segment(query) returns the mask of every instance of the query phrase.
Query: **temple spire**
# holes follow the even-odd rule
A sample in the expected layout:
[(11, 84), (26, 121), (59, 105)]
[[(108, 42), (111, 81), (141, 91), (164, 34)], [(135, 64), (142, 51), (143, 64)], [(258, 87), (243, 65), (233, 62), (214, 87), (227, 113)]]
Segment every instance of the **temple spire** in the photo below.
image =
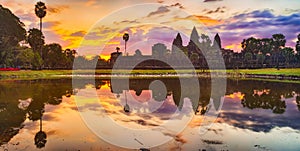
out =
[(190, 39), (191, 38), (190, 40), (194, 42), (194, 43), (199, 41), (199, 36), (197, 31), (195, 27), (194, 25), (191, 35)]

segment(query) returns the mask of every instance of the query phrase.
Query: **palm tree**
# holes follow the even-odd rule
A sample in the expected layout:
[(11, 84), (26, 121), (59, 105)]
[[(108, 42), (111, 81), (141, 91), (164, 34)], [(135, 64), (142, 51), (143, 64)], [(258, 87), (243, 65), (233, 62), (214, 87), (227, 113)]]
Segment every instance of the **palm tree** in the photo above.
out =
[[(42, 115), (40, 118), (40, 128), (39, 132), (36, 133), (34, 140), (35, 144), (37, 148), (41, 148), (45, 147), (47, 140), (47, 136), (45, 132), (43, 131), (42, 130)], [(43, 111), (41, 109), (40, 111), (41, 115)]]
[(125, 42), (125, 52), (124, 52), (126, 56), (126, 48), (127, 42), (129, 39), (129, 34), (128, 33), (124, 33), (123, 38), (123, 39)]
[(127, 102), (127, 98), (126, 91), (128, 90), (125, 90), (125, 99), (126, 103), (124, 107), (124, 111), (127, 113), (130, 112), (130, 108)]
[[(40, 30), (42, 33), (42, 18), (46, 16), (46, 11), (47, 7), (46, 9), (45, 3), (44, 3), (40, 1), (35, 5), (35, 12), (36, 16), (40, 18)], [(42, 58), (42, 49), (39, 51), (41, 51), (40, 54)]]
[(118, 47), (116, 47), (117, 53), (120, 51), (120, 48)]
[(42, 18), (46, 16), (46, 9), (47, 9), (45, 5), (46, 4), (40, 1), (35, 5), (35, 12), (36, 16), (40, 18), (40, 31), (42, 31)]

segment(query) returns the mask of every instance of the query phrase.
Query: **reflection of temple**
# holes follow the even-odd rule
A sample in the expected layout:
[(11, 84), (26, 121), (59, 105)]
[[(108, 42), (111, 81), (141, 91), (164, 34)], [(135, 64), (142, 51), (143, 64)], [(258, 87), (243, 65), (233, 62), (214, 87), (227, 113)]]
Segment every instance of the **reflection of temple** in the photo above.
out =
[[(137, 53), (138, 49), (135, 54), (131, 56), (123, 56), (121, 52), (115, 52), (111, 53), (110, 64), (116, 66), (114, 67), (131, 68), (133, 66), (136, 68), (170, 68), (170, 65), (185, 68), (189, 67), (186, 61), (183, 61), (183, 58), (188, 58), (192, 63), (196, 67), (207, 67), (206, 60), (208, 55), (211, 60), (216, 54), (221, 53), (220, 48), (221, 50), (221, 40), (218, 34), (214, 37), (213, 44), (207, 35), (201, 35), (202, 40), (200, 43), (200, 37), (195, 27), (194, 27), (191, 34), (189, 42), (187, 46), (183, 46), (182, 38), (179, 32), (173, 41), (171, 50), (168, 50), (164, 44), (160, 43), (154, 44), (152, 47), (152, 55), (142, 55), (141, 53)], [(167, 64), (161, 62), (167, 62)]]
[[(247, 108), (252, 109), (256, 108), (269, 109), (273, 111), (273, 113), (281, 114), (284, 113), (286, 107), (285, 102), (281, 100), (282, 95), (287, 98), (293, 97), (293, 92), (300, 94), (300, 86), (296, 84), (287, 83), (285, 84), (281, 83), (280, 85), (276, 83), (269, 82), (265, 83), (261, 83), (260, 81), (240, 81), (237, 83), (232, 80), (228, 80), (226, 93), (227, 95), (232, 94), (236, 92), (241, 92), (244, 96), (240, 103)], [(153, 97), (156, 101), (160, 101), (168, 95), (172, 94), (174, 102), (181, 110), (183, 103), (183, 98), (187, 97), (191, 99), (194, 111), (196, 111), (199, 106), (205, 108), (209, 103), (209, 99), (212, 97), (214, 101), (218, 100), (221, 96), (211, 96), (211, 84), (210, 79), (203, 79), (199, 80), (200, 90), (196, 90), (190, 89), (185, 90), (181, 88), (182, 82), (178, 79), (162, 79), (164, 78), (158, 80), (163, 82), (167, 90), (166, 96), (160, 96), (160, 92), (159, 89), (152, 89)], [(126, 87), (126, 80), (120, 79), (112, 79), (110, 83), (111, 92), (117, 94), (122, 94), (124, 90), (134, 90), (137, 96), (141, 95), (143, 90), (149, 90), (149, 86), (153, 81), (157, 79), (129, 79), (129, 88)], [(296, 103), (300, 108), (300, 97), (297, 97)], [(182, 81), (190, 85), (188, 81)], [(200, 94), (199, 96), (196, 94)]]
[[(205, 80), (201, 80), (201, 85), (206, 85), (206, 87), (200, 87), (201, 90), (181, 89), (180, 86), (180, 80), (175, 78), (173, 79), (159, 79), (161, 81), (164, 83), (167, 90), (167, 93), (160, 93), (162, 92), (159, 87), (157, 87), (153, 86), (151, 90), (153, 99), (157, 101), (162, 101), (166, 99), (167, 95), (172, 95), (173, 97), (174, 103), (178, 106), (179, 110), (181, 110), (183, 106), (183, 100), (184, 98), (188, 98), (191, 100), (194, 111), (196, 111), (200, 103), (201, 106), (205, 106), (209, 103), (210, 93), (210, 88), (209, 79)], [(126, 80), (120, 79), (113, 79), (110, 83), (111, 92), (117, 94), (122, 94), (124, 90), (134, 90), (137, 96), (141, 95), (141, 94), (143, 90), (149, 90), (149, 86), (153, 81), (158, 79), (129, 79), (129, 88), (126, 88)], [(200, 98), (199, 96), (200, 93)]]

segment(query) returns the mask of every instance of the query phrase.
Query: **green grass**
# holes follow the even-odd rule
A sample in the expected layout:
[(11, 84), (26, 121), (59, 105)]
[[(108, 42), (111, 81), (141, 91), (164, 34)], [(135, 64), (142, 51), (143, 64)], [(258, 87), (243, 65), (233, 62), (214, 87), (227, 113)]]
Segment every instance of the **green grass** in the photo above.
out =
[(274, 68), (267, 68), (265, 69), (248, 69), (232, 70), (227, 70), (227, 73), (234, 73), (238, 72), (236, 73), (247, 74), (255, 74), (259, 75), (263, 74), (268, 75), (277, 75), (294, 76), (300, 76), (300, 68), (296, 68), (282, 69), (278, 70)]
[[(96, 74), (116, 74), (142, 74), (146, 75), (149, 74), (153, 75), (174, 74), (177, 72), (174, 70), (134, 70), (130, 72), (130, 70), (114, 70), (112, 73), (112, 70), (108, 69), (102, 69), (100, 70), (41, 70), (35, 71), (31, 70), (11, 71), (0, 71), (0, 79), (27, 79), (48, 78), (60, 78), (60, 76), (65, 75), (72, 75), (73, 73), (77, 75)], [(251, 74), (262, 75), (260, 74), (269, 75), (275, 75), (296, 76), (300, 76), (300, 68), (286, 69), (280, 69), (280, 70), (269, 68), (267, 69), (252, 69), (246, 70), (248, 69), (232, 70), (227, 70), (225, 71), (229, 74), (237, 74), (235, 73), (244, 74)], [(193, 73), (193, 71), (191, 70), (179, 70), (177, 71), (179, 74), (188, 73)], [(197, 73), (208, 73), (209, 71), (210, 70), (201, 71), (203, 70), (196, 70)], [(224, 72), (224, 70), (215, 70), (212, 72)]]

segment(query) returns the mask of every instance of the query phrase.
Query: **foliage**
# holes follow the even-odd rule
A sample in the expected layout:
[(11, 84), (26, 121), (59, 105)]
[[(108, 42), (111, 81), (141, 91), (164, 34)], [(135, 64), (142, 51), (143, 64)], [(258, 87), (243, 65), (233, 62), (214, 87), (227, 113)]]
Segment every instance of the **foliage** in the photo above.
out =
[(0, 56), (0, 66), (5, 67), (13, 67), (14, 65), (14, 58), (16, 54), (15, 48), (19, 46), (19, 42), (23, 40), (25, 40), (26, 31), (24, 28), (24, 24), (20, 21), (18, 17), (13, 14), (9, 9), (5, 8), (0, 5)]
[(2, 7), (2, 5), (0, 5), (0, 21), (1, 19), (0, 26), (0, 47), (1, 49), (6, 48), (17, 46), (20, 41), (25, 40), (26, 31), (24, 28), (24, 23), (21, 22), (19, 18), (12, 13), (9, 9)]
[(38, 4), (35, 5), (35, 12), (36, 16), (39, 16), (37, 17), (42, 18), (46, 16), (46, 9), (47, 9), (45, 5), (45, 3), (44, 3), (40, 1), (36, 3)]
[(47, 68), (62, 68), (64, 66), (64, 62), (66, 59), (66, 57), (64, 53), (63, 52), (62, 47), (58, 44), (54, 43), (52, 44), (48, 44), (43, 47), (43, 54), (42, 58), (44, 58), (44, 66)]
[(31, 29), (28, 32), (27, 41), (32, 49), (33, 49), (34, 52), (37, 52), (42, 51), (40, 50), (45, 43), (44, 37), (41, 31), (35, 28)]

